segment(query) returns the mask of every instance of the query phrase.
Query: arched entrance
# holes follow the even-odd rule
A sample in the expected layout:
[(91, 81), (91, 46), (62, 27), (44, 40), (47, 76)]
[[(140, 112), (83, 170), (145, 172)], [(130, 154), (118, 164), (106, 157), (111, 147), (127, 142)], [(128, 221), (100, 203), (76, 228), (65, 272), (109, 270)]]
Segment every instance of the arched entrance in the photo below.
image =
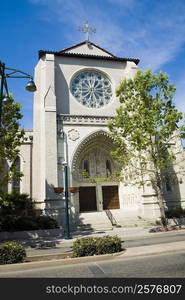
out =
[(89, 136), (81, 143), (76, 152), (73, 159), (73, 168), (72, 175), (73, 173), (73, 178), (79, 187), (79, 212), (85, 212), (100, 211), (110, 209), (119, 209), (118, 182), (114, 181), (115, 173), (119, 167), (113, 159), (110, 153), (114, 148), (113, 144), (111, 139), (105, 131), (99, 131), (94, 133)]

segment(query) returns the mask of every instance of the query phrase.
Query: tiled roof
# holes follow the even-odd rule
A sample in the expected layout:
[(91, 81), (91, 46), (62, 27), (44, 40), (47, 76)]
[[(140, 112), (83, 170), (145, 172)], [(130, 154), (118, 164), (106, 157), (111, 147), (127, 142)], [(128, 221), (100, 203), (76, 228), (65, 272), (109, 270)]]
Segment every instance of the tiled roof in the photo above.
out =
[(69, 53), (60, 53), (59, 51), (55, 51), (39, 50), (39, 59), (46, 54), (53, 54), (58, 56), (71, 57), (87, 58), (92, 59), (104, 60), (117, 61), (121, 62), (126, 61), (132, 61), (137, 64), (138, 64), (140, 60), (139, 59), (131, 58), (123, 58), (114, 56), (114, 57), (109, 56), (91, 55), (87, 54)]
[(98, 48), (104, 52), (110, 55), (110, 56), (95, 55), (89, 54), (75, 53), (67, 52), (65, 52), (78, 47), (86, 43), (86, 41), (83, 42), (64, 49), (63, 49), (59, 51), (53, 51), (43, 50), (39, 50), (38, 55), (39, 53), (39, 59), (43, 56), (47, 54), (53, 54), (57, 56), (74, 57), (85, 58), (102, 60), (119, 61), (119, 62), (132, 61), (137, 65), (138, 64), (140, 60), (138, 59), (132, 58), (128, 58), (118, 57), (109, 52), (95, 44), (91, 42), (88, 42), (92, 45)]

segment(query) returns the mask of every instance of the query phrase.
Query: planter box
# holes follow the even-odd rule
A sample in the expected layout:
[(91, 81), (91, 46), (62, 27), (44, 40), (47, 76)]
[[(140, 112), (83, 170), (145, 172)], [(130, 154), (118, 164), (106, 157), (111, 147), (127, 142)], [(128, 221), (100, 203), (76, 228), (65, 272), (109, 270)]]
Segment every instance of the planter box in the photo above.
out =
[(69, 191), (72, 193), (75, 193), (79, 191), (79, 188), (77, 187), (69, 187)]
[(64, 188), (62, 187), (54, 187), (54, 191), (55, 193), (59, 193), (59, 194), (63, 192), (64, 190)]

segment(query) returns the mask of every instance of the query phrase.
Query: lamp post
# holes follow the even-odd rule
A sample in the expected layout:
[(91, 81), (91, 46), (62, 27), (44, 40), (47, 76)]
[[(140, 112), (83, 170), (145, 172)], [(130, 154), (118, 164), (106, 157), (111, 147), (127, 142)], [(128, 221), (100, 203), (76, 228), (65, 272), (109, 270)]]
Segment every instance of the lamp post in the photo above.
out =
[(71, 239), (70, 233), (69, 218), (69, 194), (68, 177), (68, 166), (66, 162), (63, 162), (64, 170), (64, 179), (65, 183), (64, 187), (65, 199), (65, 228), (64, 235), (65, 239)]
[[(34, 92), (36, 91), (36, 86), (33, 80), (33, 77), (27, 73), (24, 72), (20, 70), (9, 68), (6, 67), (4, 62), (1, 62), (0, 60), (0, 130), (2, 126), (2, 109), (3, 103), (7, 103), (10, 102), (9, 93), (8, 91), (7, 78), (29, 78), (29, 80), (25, 88), (26, 88), (27, 91)], [(4, 95), (4, 89), (6, 93), (5, 97)]]

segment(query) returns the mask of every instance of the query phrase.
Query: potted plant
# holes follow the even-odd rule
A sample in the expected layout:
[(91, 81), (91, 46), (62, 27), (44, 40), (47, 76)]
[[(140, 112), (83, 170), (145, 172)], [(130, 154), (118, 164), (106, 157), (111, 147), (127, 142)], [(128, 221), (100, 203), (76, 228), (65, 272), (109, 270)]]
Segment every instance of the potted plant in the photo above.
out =
[(64, 190), (64, 188), (62, 187), (54, 187), (54, 192), (59, 194), (63, 192)]
[(72, 193), (78, 192), (79, 188), (77, 187), (69, 187), (69, 191)]

